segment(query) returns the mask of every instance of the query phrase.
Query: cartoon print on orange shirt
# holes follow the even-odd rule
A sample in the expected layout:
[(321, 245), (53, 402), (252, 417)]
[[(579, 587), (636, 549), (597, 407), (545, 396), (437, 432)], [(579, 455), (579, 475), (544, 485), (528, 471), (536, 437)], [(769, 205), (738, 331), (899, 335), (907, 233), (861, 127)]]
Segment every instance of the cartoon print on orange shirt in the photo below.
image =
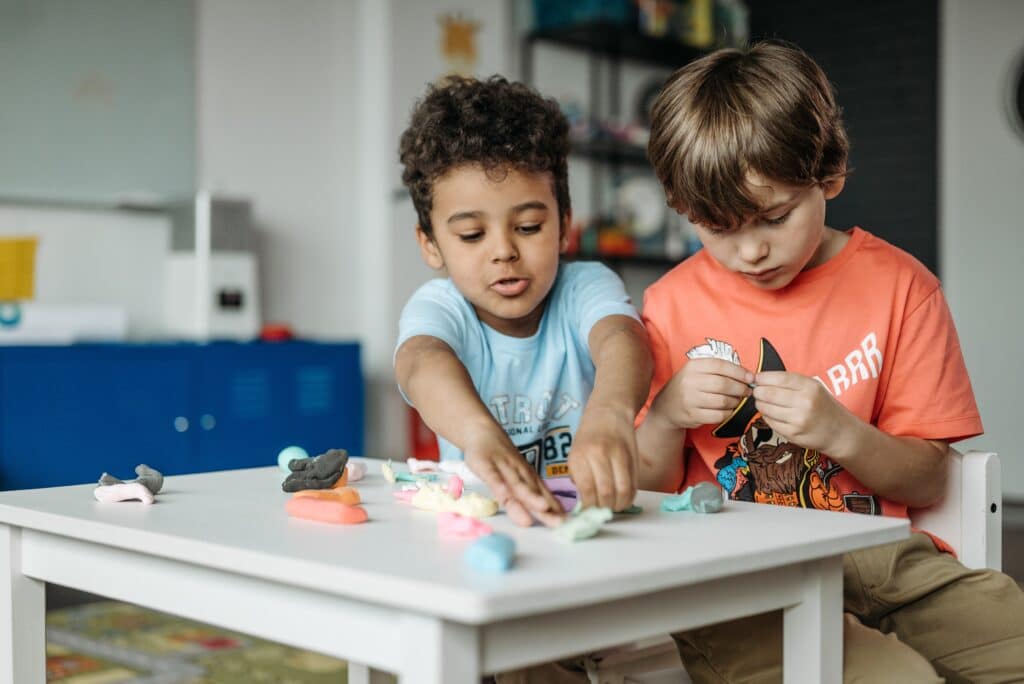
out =
[[(843, 495), (832, 480), (843, 468), (817, 451), (803, 448), (774, 431), (762, 417), (752, 396), (746, 396), (731, 416), (712, 430), (714, 437), (738, 439), (728, 445), (724, 454), (715, 464), (717, 478), (731, 499), (834, 511), (847, 511), (881, 515), (881, 503), (874, 495), (853, 493)], [(786, 370), (781, 358), (768, 340), (762, 338), (760, 342), (760, 358), (755, 372)], [(706, 356), (709, 348), (716, 349), (715, 357), (727, 350), (733, 362), (738, 362), (738, 357), (728, 343), (708, 339), (708, 344), (693, 348), (687, 355), (691, 358)]]

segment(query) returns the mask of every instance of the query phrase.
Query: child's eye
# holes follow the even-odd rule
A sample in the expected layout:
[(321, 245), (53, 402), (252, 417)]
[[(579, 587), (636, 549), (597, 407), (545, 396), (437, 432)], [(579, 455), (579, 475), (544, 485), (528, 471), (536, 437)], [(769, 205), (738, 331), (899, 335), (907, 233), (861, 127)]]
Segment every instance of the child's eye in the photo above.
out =
[(476, 242), (480, 240), (483, 236), (483, 231), (475, 231), (473, 232), (460, 234), (459, 239), (464, 242)]
[(791, 212), (787, 212), (779, 217), (773, 218), (766, 218), (765, 222), (771, 225), (778, 225), (784, 223), (790, 216)]
[(530, 225), (526, 225), (518, 226), (519, 231), (524, 234), (535, 234), (541, 230), (541, 224), (532, 224)]

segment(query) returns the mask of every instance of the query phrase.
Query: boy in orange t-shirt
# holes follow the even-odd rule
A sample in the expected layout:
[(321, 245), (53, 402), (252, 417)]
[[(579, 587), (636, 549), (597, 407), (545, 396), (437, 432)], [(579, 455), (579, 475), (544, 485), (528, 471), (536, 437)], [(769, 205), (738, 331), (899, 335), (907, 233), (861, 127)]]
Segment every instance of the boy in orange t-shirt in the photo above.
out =
[[(705, 248), (647, 289), (643, 310), (656, 366), (650, 394), (638, 431), (641, 488), (672, 491), (700, 479), (715, 479), (732, 499), (835, 511), (907, 517), (907, 508), (933, 504), (943, 493), (951, 442), (983, 432), (954, 326), (938, 280), (912, 256), (859, 228), (841, 232), (825, 225), (825, 204), (844, 189), (848, 144), (831, 88), (819, 66), (797, 47), (764, 42), (745, 50), (720, 50), (682, 68), (671, 77), (655, 103), (648, 152), (672, 208), (688, 216)], [(940, 681), (938, 674), (978, 681), (1009, 681), (1024, 676), (1024, 596), (1014, 582), (999, 572), (968, 570), (927, 535), (915, 531), (909, 541), (850, 554), (844, 560), (844, 678), (848, 681)], [(675, 635), (683, 660), (695, 682), (773, 681), (781, 678), (781, 614), (777, 612)]]

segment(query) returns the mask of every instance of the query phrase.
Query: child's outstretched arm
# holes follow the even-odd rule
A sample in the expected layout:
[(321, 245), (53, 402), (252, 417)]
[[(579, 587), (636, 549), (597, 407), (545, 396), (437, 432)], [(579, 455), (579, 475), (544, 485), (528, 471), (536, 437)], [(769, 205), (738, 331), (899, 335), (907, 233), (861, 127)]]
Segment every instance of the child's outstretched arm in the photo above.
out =
[(753, 394), (760, 412), (769, 425), (795, 443), (826, 454), (880, 496), (914, 507), (923, 507), (938, 501), (945, 489), (949, 454), (948, 442), (891, 435), (865, 422), (848, 410), (817, 380), (792, 372), (774, 371), (758, 373)]
[(403, 343), (396, 355), (396, 380), (429, 427), (463, 451), (468, 467), (483, 480), (513, 521), (526, 527), (532, 524), (532, 516), (549, 526), (558, 525), (563, 517), (563, 508), (549, 491), (481, 401), (464, 366), (450, 347), (439, 339), (428, 336), (415, 336)]
[(622, 315), (610, 315), (594, 324), (588, 336), (588, 343), (596, 371), (594, 387), (583, 413), (568, 459), (570, 474), (578, 490), (582, 506), (597, 505), (619, 511), (632, 504), (637, 488), (637, 451), (634, 421), (648, 394), (652, 370), (652, 362), (643, 326), (635, 319)]

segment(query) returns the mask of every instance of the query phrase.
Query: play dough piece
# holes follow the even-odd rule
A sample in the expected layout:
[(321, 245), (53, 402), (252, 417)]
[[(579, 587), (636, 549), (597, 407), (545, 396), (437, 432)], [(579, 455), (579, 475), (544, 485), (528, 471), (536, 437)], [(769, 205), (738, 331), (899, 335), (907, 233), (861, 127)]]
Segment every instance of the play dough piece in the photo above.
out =
[(475, 518), (483, 518), (495, 515), (499, 509), (496, 501), (485, 497), (475, 492), (466, 492), (459, 499), (455, 499), (438, 485), (424, 482), (419, 490), (411, 500), (413, 507), (435, 512), (453, 512)]
[(391, 459), (381, 464), (381, 472), (386, 481), (392, 484), (396, 483), (396, 477), (393, 469)]
[(287, 492), (293, 492), (308, 489), (326, 489), (334, 486), (342, 476), (348, 458), (347, 453), (341, 449), (332, 449), (313, 458), (291, 460), (288, 465), (292, 473), (282, 482), (282, 489)]
[(139, 500), (144, 504), (152, 504), (155, 498), (152, 492), (142, 484), (138, 482), (124, 482), (106, 485), (102, 485), (94, 489), (94, 496), (96, 500), (105, 503), (135, 500)]
[(332, 485), (331, 484), (331, 489), (337, 489), (346, 487), (348, 483), (348, 474), (347, 465), (341, 472), (341, 474), (337, 481)]
[(367, 472), (367, 467), (365, 463), (361, 461), (355, 461), (350, 459), (346, 465), (345, 471), (349, 482), (356, 482), (364, 478)]
[(463, 480), (458, 475), (452, 474), (449, 479), (446, 486), (446, 491), (451, 495), (453, 499), (458, 499), (462, 496), (464, 488)]
[(609, 508), (601, 507), (590, 507), (585, 509), (577, 511), (554, 530), (555, 536), (560, 540), (566, 542), (574, 542), (595, 536), (603, 524), (612, 518), (612, 513)]
[(484, 482), (471, 471), (464, 461), (458, 460), (447, 460), (442, 461), (438, 464), (441, 471), (459, 475), (467, 485), (479, 485)]
[[(162, 487), (163, 483), (163, 475), (145, 464), (139, 464), (135, 469), (137, 478), (128, 482), (137, 482), (142, 484), (154, 495), (158, 493)], [(125, 482), (105, 472), (99, 478), (99, 485), (106, 485), (123, 484)]]
[(442, 538), (473, 539), (490, 534), (494, 531), (491, 526), (477, 519), (452, 512), (443, 512), (438, 515), (438, 533)]
[(437, 475), (433, 473), (410, 473), (402, 471), (394, 472), (395, 481), (402, 482), (406, 482), (417, 483), (437, 480)]
[(134, 469), (137, 476), (137, 481), (141, 483), (155, 495), (162, 489), (164, 479), (162, 473), (152, 468), (145, 464), (140, 464)]
[(667, 512), (690, 511), (704, 514), (715, 513), (721, 510), (723, 506), (723, 494), (721, 488), (711, 482), (701, 482), (696, 485), (688, 487), (682, 494), (674, 496), (667, 496), (662, 499), (661, 510)]
[(288, 446), (281, 450), (278, 455), (278, 464), (280, 469), (286, 474), (290, 473), (289, 463), (293, 460), (297, 460), (309, 458), (309, 456), (305, 449), (299, 446)]
[(352, 506), (336, 501), (324, 499), (305, 497), (292, 497), (286, 504), (286, 511), (291, 516), (315, 521), (336, 524), (357, 524), (365, 522), (368, 518), (366, 511), (361, 506)]
[(436, 472), (438, 469), (438, 463), (435, 461), (418, 459), (411, 457), (406, 459), (406, 462), (410, 472), (413, 473)]
[(635, 504), (633, 504), (622, 510), (616, 513), (623, 514), (634, 515), (639, 514), (643, 512), (643, 507)]
[(309, 498), (338, 501), (347, 505), (354, 506), (361, 503), (361, 498), (358, 491), (349, 487), (344, 487), (325, 490), (301, 490), (293, 494), (293, 498)]
[(417, 489), (404, 489), (402, 490), (392, 492), (394, 498), (405, 503), (411, 504), (418, 491)]
[(497, 532), (489, 535), (481, 537), (468, 547), (464, 553), (464, 562), (475, 570), (487, 572), (505, 572), (512, 566), (516, 549), (514, 540), (508, 536)]

